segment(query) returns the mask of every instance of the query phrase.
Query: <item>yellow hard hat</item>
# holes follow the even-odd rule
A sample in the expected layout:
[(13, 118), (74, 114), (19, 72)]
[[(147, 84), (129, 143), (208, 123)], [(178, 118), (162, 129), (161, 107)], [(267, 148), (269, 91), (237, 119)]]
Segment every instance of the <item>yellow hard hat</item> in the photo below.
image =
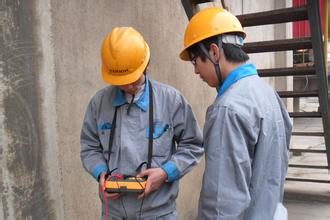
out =
[(241, 34), (244, 39), (246, 35), (238, 19), (232, 14), (225, 9), (216, 7), (207, 8), (200, 11), (192, 17), (186, 29), (184, 39), (184, 48), (180, 54), (180, 57), (182, 60), (189, 61), (189, 55), (187, 49), (193, 45), (206, 39), (218, 35), (228, 33), (237, 32)]
[(124, 85), (132, 83), (138, 80), (143, 73), (147, 66), (149, 61), (150, 55), (150, 51), (148, 46), (141, 34), (132, 27), (116, 27), (107, 35), (103, 43), (101, 54), (102, 58), (102, 72), (103, 80), (108, 83), (114, 85)]

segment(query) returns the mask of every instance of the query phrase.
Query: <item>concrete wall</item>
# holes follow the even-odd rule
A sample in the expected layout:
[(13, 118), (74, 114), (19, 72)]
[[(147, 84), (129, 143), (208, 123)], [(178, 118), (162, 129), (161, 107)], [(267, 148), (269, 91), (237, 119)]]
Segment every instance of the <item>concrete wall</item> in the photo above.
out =
[(45, 131), (48, 127), (43, 119), (44, 114), (41, 84), (43, 74), (49, 74), (42, 71), (42, 61), (48, 58), (48, 54), (44, 54), (38, 30), (40, 19), (38, 15), (36, 1), (0, 1), (0, 144), (1, 148), (0, 155), (0, 190), (1, 194), (0, 219), (31, 219), (54, 218), (58, 215), (54, 203), (55, 197), (51, 197), (50, 193), (52, 184), (50, 175), (57, 170), (55, 163), (50, 164), (47, 155), (52, 150), (47, 146), (51, 146), (47, 139)]
[[(143, 34), (151, 49), (150, 74), (152, 78), (176, 87), (184, 94), (191, 104), (201, 125), (203, 124), (206, 108), (214, 99), (216, 92), (209, 88), (194, 75), (192, 65), (179, 60), (178, 55), (182, 47), (183, 33), (188, 21), (179, 0), (123, 0), (119, 1), (111, 0), (88, 1), (74, 0), (67, 1), (45, 0), (0, 0), (0, 156), (0, 219), (97, 219), (100, 215), (100, 206), (97, 194), (97, 182), (82, 169), (79, 154), (79, 137), (84, 111), (89, 100), (99, 88), (105, 86), (101, 78), (100, 63), (100, 46), (105, 35), (115, 26), (133, 26)], [(196, 216), (198, 200), (203, 170), (203, 163), (181, 180), (179, 197), (177, 203), (180, 219), (190, 219)], [(239, 14), (258, 11), (270, 10), (276, 6), (273, 0), (246, 1), (236, 0), (228, 2), (229, 9), (235, 14)], [(276, 31), (273, 26), (266, 26), (265, 29), (247, 29), (248, 41), (273, 39)], [(259, 68), (275, 67), (277, 58), (272, 54), (268, 54), (260, 61), (260, 55), (250, 56)]]

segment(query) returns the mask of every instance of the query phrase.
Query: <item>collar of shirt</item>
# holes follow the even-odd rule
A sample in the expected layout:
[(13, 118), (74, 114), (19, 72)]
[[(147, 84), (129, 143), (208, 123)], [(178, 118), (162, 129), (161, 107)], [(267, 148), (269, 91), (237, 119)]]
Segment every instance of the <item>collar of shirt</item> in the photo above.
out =
[[(137, 102), (143, 93), (144, 93), (145, 83), (144, 81), (143, 85), (140, 86), (139, 90), (134, 96), (134, 98), (133, 103)], [(123, 93), (125, 94), (125, 98), (128, 103), (130, 103), (132, 101), (133, 95), (132, 95), (128, 93)]]
[[(136, 102), (134, 102), (139, 108), (146, 112), (148, 108), (149, 102), (149, 80), (147, 76), (144, 88), (142, 93)], [(125, 93), (118, 87), (116, 87), (115, 95), (115, 99), (113, 100), (112, 105), (115, 107), (120, 106), (124, 104), (128, 103), (125, 97)]]
[(257, 75), (257, 71), (255, 66), (252, 64), (245, 64), (240, 66), (235, 69), (227, 76), (218, 93), (218, 96), (220, 96), (225, 93), (226, 90), (232, 85), (241, 79), (245, 77), (253, 75)]

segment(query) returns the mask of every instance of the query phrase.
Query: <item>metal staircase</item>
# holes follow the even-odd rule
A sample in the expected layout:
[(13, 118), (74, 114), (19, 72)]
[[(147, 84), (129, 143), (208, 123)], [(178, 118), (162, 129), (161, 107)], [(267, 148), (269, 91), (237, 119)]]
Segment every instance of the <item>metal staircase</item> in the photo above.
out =
[[(320, 107), (318, 111), (304, 112), (289, 112), (291, 118), (322, 118), (323, 128), (323, 132), (307, 132), (299, 131), (291, 133), (294, 136), (317, 136), (315, 137), (324, 136), (325, 144), (325, 149), (306, 149), (295, 147), (289, 150), (293, 153), (319, 153), (326, 154), (328, 164), (324, 165), (289, 164), (289, 168), (310, 169), (321, 169), (330, 170), (330, 105), (325, 65), (320, 16), (319, 1), (313, 0), (308, 0), (306, 5), (302, 7), (287, 8), (269, 11), (241, 15), (237, 16), (243, 27), (257, 26), (290, 22), (308, 20), (310, 25), (311, 37), (295, 39), (285, 39), (269, 41), (245, 43), (243, 50), (248, 53), (259, 53), (268, 52), (287, 51), (301, 49), (313, 49), (314, 65), (305, 67), (276, 68), (270, 69), (257, 69), (260, 77), (307, 76), (317, 78), (318, 90), (302, 91), (278, 91), (279, 97), (286, 98), (318, 97)], [(198, 4), (205, 3), (214, 1), (190, 0), (181, 0), (183, 6), (189, 19), (197, 10)], [(330, 180), (305, 178), (287, 177), (288, 181), (316, 182), (321, 183), (330, 183)]]

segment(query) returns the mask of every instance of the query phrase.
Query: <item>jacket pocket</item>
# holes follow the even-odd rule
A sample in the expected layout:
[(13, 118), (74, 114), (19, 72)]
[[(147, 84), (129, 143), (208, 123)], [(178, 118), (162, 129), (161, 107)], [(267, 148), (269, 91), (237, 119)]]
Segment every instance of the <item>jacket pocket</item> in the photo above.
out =
[[(169, 125), (164, 123), (159, 122), (155, 122), (157, 123), (154, 123), (154, 127), (153, 138), (154, 140), (159, 138), (169, 129)], [(148, 127), (147, 127), (146, 132), (146, 136), (149, 140), (149, 132), (150, 128)]]
[[(103, 149), (103, 153), (106, 155), (108, 154), (109, 144), (110, 132), (111, 134), (112, 128), (112, 124), (108, 122), (105, 122), (98, 125), (98, 133), (99, 139), (101, 143)], [(112, 151), (113, 153), (113, 148)]]
[[(155, 124), (154, 122), (153, 142), (153, 156), (158, 156), (163, 157), (169, 155), (171, 150), (172, 143), (173, 136), (172, 138), (171, 131), (171, 127), (169, 124), (160, 122), (156, 122)], [(149, 139), (149, 127), (147, 127), (146, 132), (146, 138)]]

